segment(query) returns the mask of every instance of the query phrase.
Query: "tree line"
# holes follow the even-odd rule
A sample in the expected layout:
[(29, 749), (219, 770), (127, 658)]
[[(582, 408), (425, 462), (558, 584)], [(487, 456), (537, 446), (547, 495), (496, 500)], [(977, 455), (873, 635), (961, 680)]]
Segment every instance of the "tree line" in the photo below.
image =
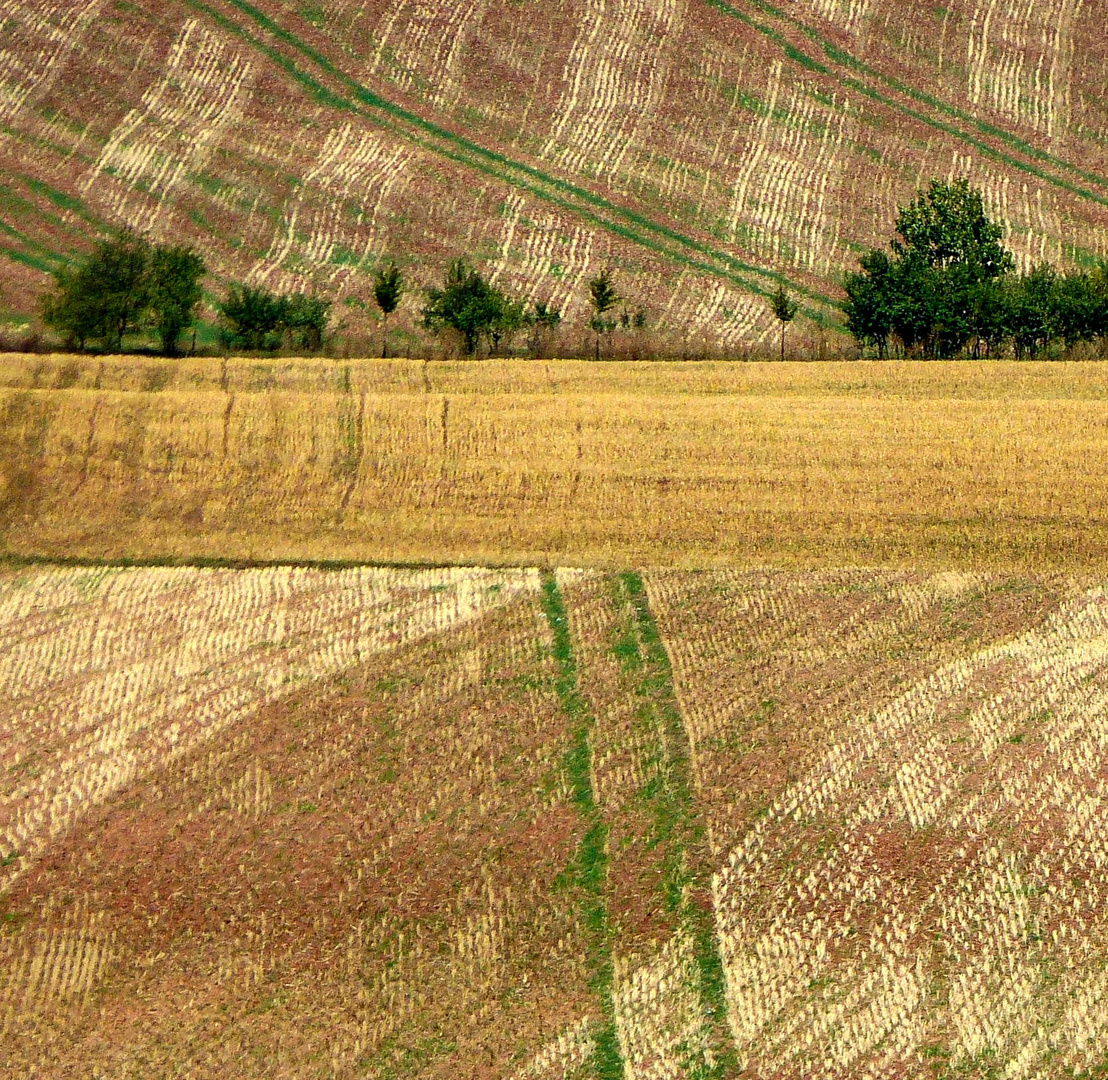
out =
[[(843, 326), (864, 352), (932, 358), (1017, 356), (1035, 358), (1059, 344), (1108, 343), (1108, 264), (1062, 273), (1047, 263), (1017, 273), (1013, 256), (1001, 242), (1003, 230), (986, 216), (982, 195), (963, 179), (948, 183), (936, 179), (899, 210), (889, 250), (871, 249), (860, 256), (859, 270), (844, 277)], [(100, 242), (80, 265), (55, 272), (54, 290), (42, 300), (43, 321), (61, 334), (69, 347), (84, 350), (94, 342), (107, 351), (120, 351), (129, 334), (153, 334), (163, 354), (177, 354), (184, 334), (195, 329), (206, 267), (200, 254), (186, 245), (157, 245), (128, 230)], [(562, 321), (561, 311), (544, 301), (527, 302), (500, 287), (461, 257), (449, 264), (441, 285), (422, 290), (421, 325), (433, 333), (452, 331), (466, 356), (510, 352), (522, 333), (530, 354), (538, 356)], [(277, 293), (260, 286), (232, 283), (217, 302), (219, 343), (226, 350), (272, 351), (282, 347), (313, 351), (325, 346), (332, 315), (331, 301), (301, 293)], [(587, 282), (593, 357), (613, 356), (615, 331), (644, 331), (648, 322), (644, 307), (629, 308), (608, 267)], [(389, 356), (389, 321), (409, 289), (405, 274), (393, 260), (387, 260), (372, 275), (372, 297), (381, 314), (381, 356)], [(767, 300), (780, 326), (780, 356), (785, 359), (785, 332), (800, 308), (782, 284)]]
[[(99, 241), (90, 255), (76, 267), (56, 271), (53, 290), (42, 299), (43, 322), (61, 334), (69, 347), (83, 351), (95, 343), (106, 351), (121, 351), (128, 335), (154, 334), (164, 355), (176, 355), (186, 332), (196, 326), (207, 268), (201, 256), (191, 247), (154, 244), (127, 229), (116, 236)], [(423, 327), (433, 332), (454, 331), (466, 355), (475, 357), (483, 344), (491, 354), (511, 349), (517, 336), (526, 333), (530, 352), (537, 352), (547, 335), (561, 324), (561, 312), (545, 301), (526, 302), (510, 295), (460, 257), (449, 265), (442, 286), (427, 288), (420, 311)], [(283, 346), (313, 351), (323, 347), (332, 315), (331, 301), (300, 293), (280, 294), (259, 286), (231, 282), (224, 298), (216, 303), (220, 344), (226, 349), (272, 351)], [(596, 357), (601, 358), (603, 338), (610, 342), (616, 329), (643, 329), (647, 323), (643, 307), (614, 316), (611, 312), (623, 301), (607, 267), (588, 283)], [(382, 315), (381, 355), (388, 357), (389, 321), (407, 291), (407, 277), (391, 259), (373, 274), (373, 298)]]
[(1011, 253), (1001, 244), (1002, 228), (986, 216), (981, 193), (962, 179), (949, 183), (934, 178), (908, 205), (900, 208), (889, 250), (871, 249), (860, 257), (860, 270), (845, 276), (844, 325), (862, 348), (871, 347), (883, 359), (894, 349), (903, 355), (927, 358), (998, 357), (1012, 353), (1018, 359), (1039, 357), (1061, 342), (1068, 348), (1083, 343), (1108, 343), (1108, 264), (1061, 273), (1046, 261), (1020, 274)]

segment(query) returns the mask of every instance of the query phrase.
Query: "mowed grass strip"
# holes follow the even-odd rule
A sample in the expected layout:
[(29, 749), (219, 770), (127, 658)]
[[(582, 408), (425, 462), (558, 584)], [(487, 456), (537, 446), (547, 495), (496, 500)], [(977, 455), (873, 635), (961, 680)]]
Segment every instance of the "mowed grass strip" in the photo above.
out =
[[(5, 358), (3, 382), (33, 388), (0, 390), (5, 439), (0, 451), (0, 533), (8, 556), (108, 558), (346, 559), (373, 562), (606, 566), (815, 566), (841, 564), (1101, 568), (1107, 555), (1108, 370), (1096, 364), (792, 364), (632, 365), (526, 361), (432, 365), (363, 362), (231, 362), (220, 390), (221, 361), (207, 361), (189, 390), (190, 367), (136, 359), (130, 389), (106, 389), (127, 362), (74, 359), (68, 371), (37, 358)], [(351, 416), (361, 416), (361, 441), (351, 448)]]

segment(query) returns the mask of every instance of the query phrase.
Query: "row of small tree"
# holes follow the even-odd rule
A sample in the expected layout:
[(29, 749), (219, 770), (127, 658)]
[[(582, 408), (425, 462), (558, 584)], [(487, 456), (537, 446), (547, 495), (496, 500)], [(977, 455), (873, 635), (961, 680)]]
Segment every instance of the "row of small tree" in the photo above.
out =
[(1017, 358), (1036, 357), (1061, 341), (1068, 347), (1084, 342), (1108, 341), (1108, 265), (1061, 274), (1046, 262), (1024, 273), (1016, 273), (1014, 256), (1001, 244), (1002, 228), (986, 217), (981, 194), (962, 179), (950, 184), (934, 179), (909, 205), (899, 210), (890, 251), (872, 249), (860, 258), (860, 270), (846, 276), (844, 311), (847, 329), (863, 347), (875, 347), (879, 357), (888, 356), (891, 343), (898, 343), (906, 354), (934, 358), (963, 355), (996, 357), (1010, 348)]
[[(154, 332), (165, 355), (177, 353), (183, 333), (195, 325), (206, 267), (202, 258), (190, 247), (156, 245), (128, 230), (113, 238), (101, 240), (83, 264), (56, 272), (54, 289), (41, 303), (45, 323), (64, 335), (68, 345), (84, 350), (93, 342), (110, 351), (121, 350), (128, 335)], [(441, 287), (426, 288), (420, 312), (425, 329), (456, 331), (466, 355), (474, 356), (484, 342), (491, 353), (510, 349), (521, 331), (528, 334), (528, 349), (537, 353), (547, 335), (561, 324), (561, 312), (545, 301), (526, 302), (507, 293), (462, 258), (451, 262)], [(266, 289), (233, 282), (218, 305), (220, 341), (225, 349), (272, 350), (282, 346), (312, 350), (322, 348), (331, 316), (332, 302), (300, 293), (279, 294)], [(610, 342), (615, 329), (642, 329), (647, 324), (643, 308), (612, 314), (623, 301), (607, 267), (588, 283), (596, 357), (600, 358), (602, 337)], [(373, 275), (373, 296), (382, 314), (382, 356), (388, 356), (389, 319), (399, 306), (407, 288), (405, 274), (390, 260)]]
[[(530, 331), (529, 347), (536, 352), (543, 336), (561, 323), (561, 312), (542, 300), (529, 306), (522, 300), (511, 297), (462, 258), (450, 263), (443, 285), (426, 290), (426, 302), (421, 311), (424, 326), (430, 330), (450, 329), (459, 334), (466, 355), (475, 355), (483, 339), (491, 352), (511, 348), (513, 340), (521, 331)], [(639, 306), (633, 313), (625, 307), (617, 318), (610, 313), (622, 302), (609, 268), (605, 268), (588, 283), (593, 313), (589, 324), (595, 335), (595, 356), (600, 359), (602, 335), (610, 339), (616, 329), (643, 329), (646, 324), (645, 310)], [(387, 356), (387, 319), (398, 305), (405, 289), (404, 276), (391, 261), (376, 273), (374, 284), (374, 297), (384, 316), (383, 355)]]
[[(899, 212), (889, 250), (871, 249), (860, 258), (860, 270), (845, 276), (845, 326), (863, 348), (872, 347), (884, 358), (895, 343), (907, 354), (926, 357), (999, 356), (1010, 347), (1017, 357), (1041, 355), (1056, 343), (1108, 342), (1108, 264), (1062, 274), (1046, 263), (1017, 274), (1013, 255), (1001, 244), (1002, 228), (986, 217), (982, 196), (963, 179), (950, 183), (934, 180)], [(164, 353), (176, 353), (182, 336), (195, 322), (205, 268), (203, 259), (188, 246), (155, 245), (127, 230), (111, 240), (102, 240), (81, 266), (57, 272), (54, 291), (43, 300), (43, 319), (79, 349), (96, 340), (106, 349), (120, 349), (127, 334), (154, 332)], [(425, 329), (455, 331), (467, 356), (474, 356), (485, 343), (490, 353), (509, 351), (520, 332), (527, 332), (532, 353), (561, 322), (561, 312), (543, 301), (530, 304), (507, 293), (462, 258), (450, 263), (441, 287), (426, 288), (420, 312)], [(222, 345), (252, 350), (322, 347), (331, 316), (331, 302), (299, 293), (280, 295), (262, 288), (233, 283), (218, 307)], [(595, 357), (601, 359), (601, 342), (607, 337), (609, 354), (615, 329), (642, 330), (647, 323), (644, 309), (628, 310), (607, 267), (588, 283)], [(404, 273), (390, 260), (373, 275), (373, 294), (383, 318), (382, 355), (388, 356), (388, 322), (408, 289)], [(782, 359), (785, 329), (798, 309), (782, 286), (768, 300), (781, 326)]]

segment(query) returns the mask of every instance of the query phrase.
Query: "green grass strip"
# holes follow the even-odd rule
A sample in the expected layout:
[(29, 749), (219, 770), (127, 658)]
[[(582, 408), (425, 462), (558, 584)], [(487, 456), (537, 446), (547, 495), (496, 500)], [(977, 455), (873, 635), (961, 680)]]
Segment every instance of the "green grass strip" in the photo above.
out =
[[(1108, 207), (1108, 197), (1089, 190), (1002, 151), (950, 123), (935, 118), (886, 96), (860, 80), (839, 73), (792, 45), (780, 31), (761, 22), (723, 0), (702, 0), (709, 6), (729, 17), (742, 22), (778, 45), (791, 60), (808, 69), (835, 79), (844, 87), (954, 138), (993, 159), (1085, 200)], [(803, 22), (760, 0), (750, 0), (754, 5), (773, 17), (792, 23), (822, 48), (829, 59), (887, 85), (921, 103), (940, 110), (963, 123), (969, 123), (985, 136), (999, 139), (1029, 156), (1075, 173), (1085, 179), (1098, 184), (1108, 184), (1103, 178), (1087, 173), (993, 125), (978, 121), (930, 95), (917, 91), (893, 78), (882, 74), (820, 36)]]
[(547, 569), (542, 575), (542, 606), (554, 639), (553, 655), (557, 665), (556, 689), (563, 709), (573, 725), (573, 742), (564, 760), (574, 802), (586, 824), (586, 830), (566, 874), (585, 894), (585, 922), (591, 934), (593, 985), (601, 1001), (604, 1019), (595, 1035), (590, 1067), (599, 1080), (623, 1080), (624, 1070), (614, 1013), (611, 930), (605, 893), (609, 862), (608, 849), (608, 828), (599, 811), (593, 790), (590, 734), (595, 721), (579, 688), (577, 665), (569, 628), (568, 613), (554, 573)]
[(642, 574), (632, 571), (619, 574), (619, 582), (632, 610), (635, 638), (621, 644), (621, 653), (639, 675), (637, 691), (644, 703), (641, 713), (652, 716), (662, 736), (666, 751), (661, 784), (650, 792), (658, 821), (657, 836), (670, 842), (663, 868), (663, 890), (668, 905), (692, 940), (701, 1000), (710, 1055), (690, 1047), (686, 1063), (689, 1076), (701, 1080), (722, 1080), (736, 1071), (737, 1059), (728, 1024), (725, 977), (709, 897), (709, 868), (704, 857), (705, 832), (697, 814), (692, 784), (690, 744), (677, 701), (671, 662), (650, 606)]
[[(768, 296), (776, 285), (783, 284), (816, 303), (837, 310), (838, 303), (824, 293), (795, 282), (783, 273), (753, 265), (655, 220), (644, 213), (620, 205), (575, 184), (493, 150), (422, 117), (372, 91), (335, 66), (333, 62), (245, 0), (226, 0), (227, 4), (253, 20), (261, 28), (296, 51), (352, 94), (353, 101), (324, 86), (278, 49), (257, 39), (238, 23), (201, 0), (187, 0), (191, 5), (268, 57), (323, 104), (371, 118), (380, 124), (385, 117), (394, 122), (387, 129), (438, 155), (484, 173), (582, 217), (601, 228), (695, 270), (727, 279), (756, 295)], [(720, 264), (703, 262), (668, 248), (667, 242)], [(816, 322), (827, 322), (827, 313), (805, 309)], [(750, 281), (742, 275), (754, 275), (771, 284)]]

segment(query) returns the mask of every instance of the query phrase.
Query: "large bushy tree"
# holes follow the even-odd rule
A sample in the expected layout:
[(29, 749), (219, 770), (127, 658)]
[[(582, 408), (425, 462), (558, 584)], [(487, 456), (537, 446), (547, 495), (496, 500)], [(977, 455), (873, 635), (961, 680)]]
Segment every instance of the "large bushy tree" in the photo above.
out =
[(127, 335), (151, 329), (158, 335), (164, 352), (174, 351), (182, 333), (193, 323), (201, 294), (199, 283), (206, 270), (202, 258), (189, 247), (155, 245), (126, 229), (115, 236), (98, 242), (93, 252), (80, 264), (55, 273), (55, 289), (43, 299), (42, 312), (46, 324), (63, 333), (70, 344), (82, 349), (95, 340), (107, 350), (120, 350)]
[(891, 255), (875, 249), (860, 258), (861, 270), (847, 276), (844, 285), (847, 296), (844, 306), (847, 328), (862, 344), (873, 344), (884, 357), (890, 335), (899, 339), (905, 349), (927, 357), (950, 356), (960, 352), (970, 341), (995, 336), (995, 302), (999, 294), (991, 286), (1015, 268), (1013, 256), (1002, 245), (1003, 228), (987, 218), (981, 194), (962, 179), (950, 183), (935, 179), (898, 213)]
[(43, 299), (42, 309), (45, 323), (64, 334), (69, 343), (83, 350), (92, 341), (99, 341), (106, 350), (120, 350), (127, 335), (153, 329), (167, 355), (175, 351), (182, 333), (192, 325), (201, 296), (200, 282), (206, 271), (203, 259), (190, 247), (155, 245), (127, 229), (114, 237), (100, 240), (92, 254), (76, 267), (64, 269), (55, 274), (55, 289)]
[(461, 336), (465, 353), (469, 356), (475, 356), (482, 337), (491, 337), (495, 327), (502, 323), (507, 298), (463, 258), (458, 258), (449, 265), (443, 287), (427, 289), (427, 302), (422, 311), (425, 326), (429, 328), (446, 327), (455, 331)]
[(182, 334), (194, 323), (196, 310), (202, 297), (200, 282), (205, 273), (204, 260), (188, 246), (154, 247), (151, 258), (149, 294), (150, 318), (165, 355), (176, 355)]
[(332, 305), (330, 301), (300, 293), (280, 295), (261, 287), (252, 287), (242, 284), (232, 284), (219, 309), (223, 324), (224, 345), (242, 347), (249, 350), (275, 350), (286, 337), (292, 346), (315, 350), (321, 348), (330, 318)]

